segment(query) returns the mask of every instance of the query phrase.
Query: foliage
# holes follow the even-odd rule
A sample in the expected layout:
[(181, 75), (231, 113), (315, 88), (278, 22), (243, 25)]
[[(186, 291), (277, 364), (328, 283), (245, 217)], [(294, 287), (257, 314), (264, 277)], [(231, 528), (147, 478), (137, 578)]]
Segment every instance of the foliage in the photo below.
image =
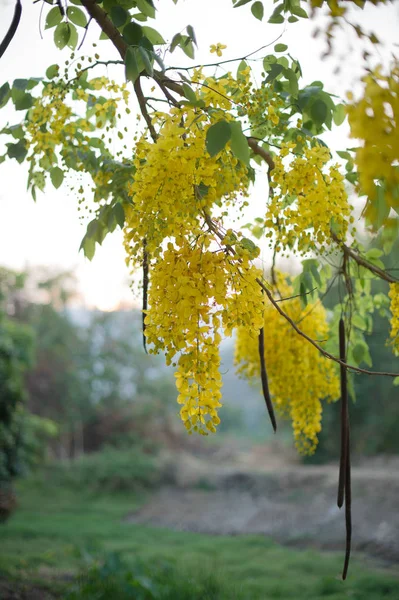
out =
[[(371, 600), (396, 599), (398, 585), (394, 570), (378, 571), (368, 564), (354, 561), (351, 578), (343, 585), (335, 575), (340, 569), (340, 557), (335, 553), (328, 553), (282, 547), (264, 536), (213, 536), (159, 529), (126, 523), (124, 516), (138, 508), (138, 497), (134, 494), (88, 494), (85, 489), (76, 490), (30, 480), (21, 480), (16, 487), (20, 497), (20, 509), (2, 532), (2, 551), (0, 557), (1, 574), (14, 581), (15, 590), (20, 582), (41, 580), (64, 597), (71, 591), (70, 575), (91, 571), (93, 557), (100, 567), (110, 554), (118, 553), (127, 570), (121, 569), (119, 580), (121, 586), (125, 575), (134, 570), (139, 555), (142, 572), (151, 573), (157, 582), (163, 573), (179, 591), (188, 580), (194, 581), (200, 589), (212, 578), (219, 582), (221, 595), (226, 589), (227, 598), (239, 597), (257, 600), (282, 598), (300, 600), (318, 600), (323, 597), (340, 600), (345, 593), (356, 600), (366, 598)], [(165, 572), (165, 564), (171, 566), (171, 571)]]
[(205, 599), (209, 600), (227, 598), (229, 593), (226, 586), (217, 580), (214, 575), (203, 576), (197, 580), (188, 574), (179, 573), (166, 564), (161, 567), (152, 568), (137, 561), (137, 564), (129, 565), (116, 554), (112, 554), (107, 556), (102, 564), (93, 566), (81, 575), (77, 590), (67, 595), (68, 600), (95, 600), (105, 600), (111, 596), (117, 600), (122, 600), (130, 598), (137, 600), (186, 600)]
[[(118, 226), (124, 228), (127, 259), (133, 269), (143, 266), (143, 307), (145, 314), (145, 334), (151, 353), (165, 352), (167, 362), (175, 364), (181, 418), (189, 432), (213, 433), (220, 421), (217, 411), (221, 404), (220, 339), (239, 327), (247, 329), (247, 359), (253, 361), (254, 342), (264, 324), (263, 311), (276, 309), (277, 296), (256, 260), (261, 250), (254, 239), (268, 239), (276, 255), (293, 251), (305, 258), (303, 271), (294, 284), (303, 302), (319, 302), (324, 292), (320, 277), (322, 256), (335, 251), (337, 260), (333, 277), (341, 277), (348, 293), (339, 310), (345, 316), (348, 339), (348, 361), (354, 370), (369, 359), (367, 344), (352, 317), (356, 296), (366, 295), (372, 309), (369, 291), (354, 290), (352, 279), (360, 267), (368, 276), (383, 277), (396, 286), (396, 280), (379, 268), (377, 254), (364, 255), (357, 244), (346, 246), (349, 233), (355, 233), (346, 183), (366, 198), (366, 219), (371, 228), (389, 231), (397, 220), (389, 212), (395, 208), (398, 183), (396, 144), (381, 144), (381, 135), (396, 139), (397, 68), (395, 60), (388, 75), (380, 68), (367, 74), (363, 99), (338, 102), (318, 81), (303, 87), (300, 63), (291, 57), (286, 44), (275, 44), (274, 53), (263, 56), (263, 77), (256, 83), (250, 60), (240, 57), (236, 74), (203, 67), (175, 67), (171, 78), (160, 49), (165, 46), (171, 55), (178, 47), (192, 60), (197, 43), (195, 32), (190, 24), (167, 44), (161, 32), (143, 23), (158, 17), (152, 0), (133, 1), (129, 3), (83, 0), (81, 6), (48, 7), (45, 28), (54, 30), (55, 46), (76, 49), (79, 37), (94, 19), (120, 54), (126, 78), (131, 81), (146, 125), (130, 144), (123, 131), (122, 110), (130, 114), (128, 86), (100, 75), (90, 78), (90, 72), (104, 64), (97, 49), (94, 59), (72, 55), (65, 68), (52, 64), (43, 78), (18, 79), (1, 87), (1, 104), (13, 103), (16, 111), (27, 111), (21, 123), (2, 129), (9, 140), (4, 158), (29, 162), (28, 185), (35, 197), (37, 189), (44, 191), (49, 179), (56, 188), (62, 184), (66, 174), (73, 171), (91, 177), (97, 214), (88, 226), (81, 248), (91, 259), (97, 243)], [(286, 394), (296, 437), (305, 435), (310, 441), (298, 445), (302, 451), (314, 451), (320, 426), (320, 400), (338, 395), (320, 387), (312, 408), (295, 397), (295, 384)], [(263, 216), (247, 226), (251, 239), (225, 225), (230, 215), (246, 208), (255, 173), (254, 164), (267, 165), (270, 197)], [(343, 121), (348, 113), (351, 134), (360, 140), (358, 148), (339, 152), (347, 162), (344, 170), (322, 140), (322, 134)], [(334, 29), (346, 20), (361, 38), (364, 32), (348, 17), (347, 6), (332, 2), (310, 2), (311, 16), (320, 6), (328, 9), (330, 21), (325, 34), (331, 48)], [(270, 23), (293, 22), (309, 16), (304, 1), (277, 3), (268, 19)], [(320, 344), (297, 325), (295, 333), (312, 340), (313, 346), (326, 358), (337, 360), (336, 318)], [(263, 2), (233, 1), (234, 10), (251, 3), (252, 15), (260, 21), (266, 16)], [(150, 77), (162, 92), (154, 97), (141, 87)], [(118, 130), (122, 148), (115, 152), (110, 144), (112, 130)], [(306, 317), (312, 332), (317, 331), (317, 311), (309, 310)], [(272, 394), (277, 405), (280, 397), (274, 390), (285, 385), (275, 372)], [(302, 360), (301, 384), (310, 374), (312, 364)], [(219, 42), (209, 49), (219, 60), (226, 46)], [(271, 339), (266, 335), (264, 362), (274, 351)], [(71, 187), (87, 203), (87, 189)], [(289, 309), (278, 312), (292, 326)], [(392, 331), (395, 347), (397, 332), (394, 320)], [(281, 343), (281, 357), (290, 351)], [(245, 359), (245, 345), (241, 342), (240, 355)], [(293, 416), (293, 403), (302, 404)], [(378, 38), (369, 36), (371, 43), (378, 44)], [(372, 155), (373, 172), (367, 168)]]
[(143, 452), (142, 446), (135, 444), (126, 449), (120, 449), (109, 446), (104, 448), (99, 452), (80, 457), (71, 462), (56, 463), (49, 467), (47, 473), (50, 479), (58, 482), (61, 486), (65, 485), (76, 490), (85, 488), (97, 492), (117, 492), (140, 491), (153, 487), (160, 479), (155, 457)]

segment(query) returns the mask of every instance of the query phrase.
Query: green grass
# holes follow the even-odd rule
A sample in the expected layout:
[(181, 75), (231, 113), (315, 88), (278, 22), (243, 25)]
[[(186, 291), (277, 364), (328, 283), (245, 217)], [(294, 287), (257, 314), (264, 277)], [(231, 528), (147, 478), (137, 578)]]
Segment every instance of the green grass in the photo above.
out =
[[(65, 578), (76, 575), (88, 557), (100, 558), (118, 552), (126, 566), (139, 562), (161, 572), (169, 564), (174, 576), (185, 580), (189, 586), (191, 577), (196, 583), (208, 578), (218, 591), (212, 593), (199, 592), (191, 598), (225, 598), (241, 600), (272, 600), (277, 599), (314, 600), (324, 598), (331, 600), (376, 600), (382, 599), (399, 600), (399, 580), (389, 571), (379, 571), (356, 560), (352, 561), (349, 578), (345, 583), (340, 580), (343, 555), (287, 549), (262, 536), (214, 536), (177, 532), (124, 523), (122, 518), (146, 499), (126, 494), (102, 495), (52, 488), (48, 483), (27, 481), (18, 485), (20, 508), (6, 525), (1, 528), (0, 574), (16, 581), (45, 582), (54, 590), (61, 590), (62, 599), (72, 584)], [(190, 598), (190, 595), (176, 593), (175, 598)]]

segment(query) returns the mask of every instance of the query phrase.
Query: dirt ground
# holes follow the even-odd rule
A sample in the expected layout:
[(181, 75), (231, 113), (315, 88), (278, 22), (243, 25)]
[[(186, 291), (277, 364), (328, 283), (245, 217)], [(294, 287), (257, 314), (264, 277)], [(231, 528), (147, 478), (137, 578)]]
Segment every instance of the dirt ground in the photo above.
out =
[[(125, 521), (182, 530), (215, 534), (265, 534), (284, 544), (300, 546), (310, 546), (327, 549), (343, 549), (345, 537), (344, 510), (339, 510), (336, 503), (338, 471), (336, 465), (318, 466), (305, 466), (293, 463), (293, 457), (271, 455), (269, 446), (258, 446), (247, 452), (234, 453), (224, 449), (205, 458), (186, 453), (165, 457), (165, 485), (138, 511), (127, 516)], [(399, 459), (386, 459), (380, 458), (352, 468), (353, 526), (353, 550), (361, 551), (390, 564), (399, 564)]]

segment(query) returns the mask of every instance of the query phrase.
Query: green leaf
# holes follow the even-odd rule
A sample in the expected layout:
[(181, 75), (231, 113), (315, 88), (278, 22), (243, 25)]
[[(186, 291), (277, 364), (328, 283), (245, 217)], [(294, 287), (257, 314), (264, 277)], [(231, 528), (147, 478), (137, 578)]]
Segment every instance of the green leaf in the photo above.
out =
[(129, 14), (128, 13), (122, 6), (117, 5), (111, 7), (110, 16), (111, 20), (115, 26), (117, 28), (121, 27), (125, 24), (128, 19)]
[(349, 152), (345, 151), (337, 151), (338, 156), (339, 156), (344, 159), (349, 160), (351, 159), (351, 154)]
[(258, 1), (256, 1), (251, 7), (251, 11), (255, 18), (256, 18), (261, 21), (263, 19), (264, 13), (264, 8), (262, 2)]
[(9, 100), (11, 96), (11, 91), (9, 83), (5, 82), (0, 88), (0, 108), (1, 108), (6, 105)]
[(361, 341), (356, 343), (352, 350), (352, 354), (355, 361), (359, 366), (363, 361), (369, 366), (371, 366), (371, 359), (368, 347), (365, 341)]
[(162, 45), (167, 43), (165, 41), (159, 32), (153, 28), (148, 26), (143, 26), (142, 29), (143, 33), (150, 41), (153, 45)]
[(286, 68), (283, 73), (285, 78), (288, 80), (289, 84), (289, 90), (291, 95), (296, 97), (298, 94), (299, 87), (298, 86), (298, 80), (296, 75), (292, 69), (288, 69)]
[(275, 52), (285, 52), (288, 48), (289, 47), (285, 44), (279, 43), (281, 44), (276, 44), (274, 47)]
[(67, 45), (70, 39), (71, 35), (71, 28), (69, 23), (61, 22), (56, 28), (54, 34), (54, 41), (57, 48), (61, 50)]
[(136, 4), (138, 9), (146, 16), (151, 18), (155, 18), (155, 8), (153, 4), (148, 0), (136, 0)]
[(394, 378), (393, 383), (394, 386), (399, 386), (399, 377), (395, 377), (397, 378)]
[(117, 222), (121, 229), (123, 228), (125, 221), (125, 214), (123, 206), (120, 202), (117, 202), (114, 207), (113, 209), (113, 213)]
[(266, 83), (269, 83), (273, 81), (284, 71), (284, 67), (280, 64), (275, 63), (270, 65), (269, 73), (266, 79)]
[(192, 42), (190, 38), (190, 37), (181, 35), (180, 45), (179, 43), (180, 47), (183, 51), (189, 58), (194, 59), (195, 52), (193, 43)]
[(129, 45), (136, 46), (138, 45), (140, 40), (143, 36), (143, 28), (138, 23), (132, 22), (126, 25), (123, 30), (123, 36), (125, 40)]
[(212, 157), (219, 153), (224, 148), (226, 144), (230, 139), (232, 134), (231, 124), (224, 120), (221, 120), (211, 126), (207, 131), (206, 138), (206, 146), (207, 150), (211, 157)]
[(69, 48), (73, 50), (75, 49), (78, 41), (78, 33), (76, 27), (71, 23), (69, 23), (70, 31), (70, 36), (67, 44)]
[(46, 71), (46, 76), (48, 79), (52, 79), (58, 76), (59, 74), (59, 66), (58, 64), (54, 64), (50, 66), (49, 66)]
[(231, 149), (233, 153), (241, 162), (247, 166), (249, 165), (250, 157), (250, 152), (246, 136), (243, 134), (242, 130), (241, 123), (237, 121), (234, 121), (229, 123), (231, 130)]
[(284, 17), (278, 12), (277, 14), (276, 10), (271, 16), (268, 21), (269, 23), (276, 24), (280, 24), (284, 23)]
[(34, 102), (34, 99), (32, 95), (21, 90), (17, 89), (13, 87), (11, 90), (11, 97), (14, 104), (16, 110), (25, 110), (31, 108)]
[(335, 106), (333, 113), (333, 119), (334, 123), (338, 126), (342, 124), (344, 121), (346, 117), (346, 108), (344, 104), (339, 104)]
[(239, 80), (243, 80), (245, 77), (242, 73), (248, 66), (247, 62), (245, 60), (241, 60), (241, 61), (238, 66), (237, 71), (237, 79)]
[(95, 252), (95, 243), (94, 239), (93, 239), (86, 234), (82, 240), (79, 250), (83, 249), (85, 257), (89, 260), (91, 261), (94, 256)]
[(192, 103), (196, 103), (198, 99), (194, 91), (188, 84), (184, 83), (183, 82), (182, 86), (184, 94), (187, 100)]
[(296, 6), (292, 3), (291, 2), (290, 11), (292, 14), (302, 18), (308, 18), (307, 12), (301, 7), (300, 6)]
[(311, 105), (310, 112), (311, 117), (314, 122), (319, 125), (323, 124), (325, 121), (328, 113), (327, 106), (324, 101), (320, 99), (316, 99), (314, 103)]
[(248, 3), (253, 0), (239, 0), (234, 6), (234, 8), (236, 8), (244, 5)]
[(21, 124), (17, 125), (14, 125), (9, 127), (8, 130), (14, 138), (15, 139), (19, 139), (19, 140), (23, 139), (24, 135), (24, 132)]
[(61, 13), (59, 6), (55, 6), (48, 12), (45, 23), (45, 29), (48, 29), (54, 27), (60, 23), (61, 23), (63, 17)]
[(172, 39), (170, 46), (170, 52), (172, 53), (175, 49), (180, 43), (182, 37), (180, 33), (176, 33)]
[(22, 139), (16, 143), (10, 143), (6, 144), (7, 146), (7, 153), (10, 158), (16, 159), (18, 163), (22, 163), (25, 158), (27, 154), (27, 150), (25, 145), (25, 141), (26, 140)]
[(13, 82), (13, 88), (17, 89), (18, 90), (24, 91), (27, 89), (29, 81), (28, 79), (15, 79)]
[(144, 48), (146, 50), (152, 55), (154, 51), (154, 47), (153, 46), (149, 39), (147, 37), (143, 36), (140, 40), (139, 42), (139, 46)]
[(198, 47), (194, 29), (191, 25), (188, 25), (186, 29), (188, 34), (188, 35), (194, 44)]
[(50, 176), (52, 183), (57, 190), (61, 185), (63, 181), (64, 177), (64, 172), (57, 165), (50, 170)]
[(80, 8), (74, 7), (68, 7), (67, 10), (67, 15), (69, 20), (76, 25), (80, 27), (86, 27), (87, 23), (87, 18), (85, 14)]
[(291, 15), (290, 17), (289, 15), (288, 21), (289, 23), (293, 23), (298, 22), (299, 19), (296, 17)]
[(153, 60), (147, 49), (140, 45), (139, 48), (139, 52), (143, 62), (146, 71), (148, 75), (152, 77), (153, 75)]
[(146, 22), (148, 18), (147, 16), (141, 13), (136, 13), (131, 17), (137, 21), (144, 22)]
[(135, 47), (128, 47), (125, 58), (125, 67), (126, 79), (134, 83), (144, 68), (144, 66), (139, 49)]

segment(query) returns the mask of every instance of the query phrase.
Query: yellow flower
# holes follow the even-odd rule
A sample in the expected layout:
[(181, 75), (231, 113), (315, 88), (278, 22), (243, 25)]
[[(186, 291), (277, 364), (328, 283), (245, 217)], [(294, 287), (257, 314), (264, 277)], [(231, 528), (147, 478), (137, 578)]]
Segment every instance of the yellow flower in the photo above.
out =
[(216, 53), (218, 57), (221, 57), (222, 55), (222, 51), (228, 47), (224, 44), (218, 43), (216, 45), (212, 44), (210, 47), (210, 52), (212, 53)]

